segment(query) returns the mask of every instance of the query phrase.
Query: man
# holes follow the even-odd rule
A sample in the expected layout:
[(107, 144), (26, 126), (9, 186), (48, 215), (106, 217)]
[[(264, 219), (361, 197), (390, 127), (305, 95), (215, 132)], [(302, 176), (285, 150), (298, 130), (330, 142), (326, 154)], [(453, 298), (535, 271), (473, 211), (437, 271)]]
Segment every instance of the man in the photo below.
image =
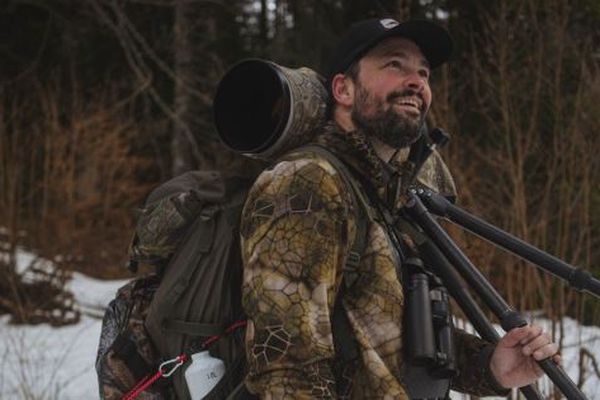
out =
[[(315, 152), (306, 151), (292, 155), (261, 174), (250, 192), (242, 217), (242, 250), (244, 262), (243, 303), (249, 319), (246, 341), (249, 372), (246, 383), (250, 391), (266, 399), (351, 398), (408, 398), (403, 376), (403, 331), (404, 293), (396, 268), (401, 262), (385, 228), (379, 222), (369, 221), (366, 247), (359, 261), (357, 281), (342, 291), (343, 268), (357, 235), (357, 213), (352, 192), (332, 164)], [(447, 60), (451, 51), (451, 40), (445, 30), (431, 23), (411, 21), (402, 24), (390, 19), (363, 21), (352, 27), (336, 48), (328, 76), (328, 87), (331, 98), (331, 118), (315, 140), (335, 154), (373, 188), (382, 203), (392, 210), (403, 205), (396, 186), (404, 187), (402, 169), (406, 162), (409, 146), (418, 139), (432, 98), (429, 82), (430, 71)], [(506, 394), (506, 388), (525, 386), (542, 375), (535, 361), (555, 355), (558, 349), (538, 327), (528, 326), (511, 331), (495, 346), (459, 331), (455, 335), (458, 350), (459, 374), (453, 381), (453, 388), (479, 395)], [(339, 348), (334, 346), (332, 317), (338, 295), (360, 354), (351, 361), (342, 359)], [(434, 154), (418, 177), (418, 183), (449, 196), (455, 195), (452, 178), (438, 155)]]

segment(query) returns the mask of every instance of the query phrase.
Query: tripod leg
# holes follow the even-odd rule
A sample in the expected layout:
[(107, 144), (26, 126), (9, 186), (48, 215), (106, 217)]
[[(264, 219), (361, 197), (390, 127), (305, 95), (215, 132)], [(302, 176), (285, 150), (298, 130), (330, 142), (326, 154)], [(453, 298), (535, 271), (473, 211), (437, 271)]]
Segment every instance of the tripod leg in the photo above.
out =
[[(497, 343), (501, 338), (475, 301), (467, 290), (462, 286), (461, 281), (456, 272), (452, 266), (438, 248), (430, 240), (424, 240), (420, 243), (416, 243), (426, 265), (440, 278), (450, 294), (456, 301), (482, 338), (492, 343)], [(534, 386), (530, 385), (519, 389), (528, 400), (539, 399), (543, 399)]]
[(560, 259), (549, 254), (481, 219), (456, 206), (440, 195), (429, 191), (417, 190), (417, 194), (431, 212), (444, 217), (490, 242), (536, 265), (545, 271), (567, 282), (575, 290), (588, 293), (600, 298), (600, 280), (596, 279), (585, 269), (572, 266)]
[[(410, 193), (410, 200), (404, 209), (412, 219), (435, 244), (452, 265), (456, 268), (467, 282), (477, 293), (491, 310), (499, 319), (504, 330), (508, 331), (514, 328), (525, 325), (526, 321), (517, 312), (512, 309), (483, 275), (469, 260), (427, 210), (417, 195)], [(585, 399), (584, 395), (563, 370), (550, 359), (546, 359), (538, 362), (540, 366), (549, 377), (559, 388), (568, 399)]]

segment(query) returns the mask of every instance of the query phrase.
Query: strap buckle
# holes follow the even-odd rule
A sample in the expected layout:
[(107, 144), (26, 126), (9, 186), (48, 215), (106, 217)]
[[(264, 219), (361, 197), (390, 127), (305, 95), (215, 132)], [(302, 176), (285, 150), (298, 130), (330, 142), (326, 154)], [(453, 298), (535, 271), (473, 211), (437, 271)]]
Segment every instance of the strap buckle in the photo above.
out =
[(347, 256), (347, 258), (345, 264), (346, 269), (353, 270), (357, 269), (360, 263), (361, 258), (361, 254), (357, 252), (353, 251), (350, 251)]

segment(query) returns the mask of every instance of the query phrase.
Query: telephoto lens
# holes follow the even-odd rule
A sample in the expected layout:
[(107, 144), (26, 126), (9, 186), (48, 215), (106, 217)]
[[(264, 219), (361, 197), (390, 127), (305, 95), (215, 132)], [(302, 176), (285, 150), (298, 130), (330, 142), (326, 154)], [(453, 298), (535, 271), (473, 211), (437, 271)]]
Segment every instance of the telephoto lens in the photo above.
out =
[(225, 75), (219, 83), (214, 100), (214, 117), (218, 135), (224, 144), (236, 152), (253, 157), (271, 161), (289, 150), (309, 142), (314, 135), (314, 131), (325, 119), (327, 96), (322, 77), (309, 68), (290, 69), (267, 60), (249, 59), (240, 62), (232, 67)]

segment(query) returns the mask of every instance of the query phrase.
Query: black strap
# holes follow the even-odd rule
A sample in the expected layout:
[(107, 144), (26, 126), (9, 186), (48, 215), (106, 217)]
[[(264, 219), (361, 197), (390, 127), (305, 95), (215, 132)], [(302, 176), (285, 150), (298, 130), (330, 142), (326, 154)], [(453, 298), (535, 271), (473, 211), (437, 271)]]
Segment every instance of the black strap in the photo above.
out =
[(372, 208), (365, 194), (349, 169), (336, 155), (327, 149), (318, 145), (308, 145), (300, 148), (299, 151), (308, 151), (317, 153), (328, 161), (335, 169), (339, 173), (342, 180), (349, 189), (352, 194), (353, 203), (356, 214), (356, 234), (350, 250), (346, 257), (343, 281), (346, 289), (350, 288), (356, 281), (358, 274), (357, 270), (363, 253), (367, 245), (368, 225), (369, 221), (374, 220), (374, 215), (376, 211)]
[[(186, 237), (182, 242), (182, 244), (187, 242), (191, 236), (196, 235), (197, 239), (195, 241), (196, 245), (193, 252), (188, 255), (188, 259), (183, 261), (189, 266), (181, 272), (176, 284), (161, 304), (160, 311), (162, 315), (168, 315), (170, 310), (185, 292), (192, 279), (191, 279), (201, 258), (209, 251), (211, 246), (215, 228), (215, 221), (212, 217), (208, 218), (204, 215), (200, 214), (186, 233)], [(171, 263), (180, 262), (179, 257), (176, 255), (172, 258)], [(199, 225), (204, 225), (200, 230)], [(200, 231), (201, 235), (196, 232)]]
[[(324, 157), (339, 173), (346, 185), (352, 189), (354, 206), (357, 211), (357, 233), (350, 252), (347, 257), (344, 269), (343, 287), (338, 291), (332, 321), (335, 345), (345, 363), (355, 360), (359, 355), (359, 348), (354, 336), (353, 331), (342, 303), (343, 292), (355, 283), (358, 275), (356, 269), (367, 245), (368, 221), (376, 221), (384, 225), (388, 234), (399, 254), (400, 262), (397, 266), (398, 278), (403, 281), (401, 266), (408, 254), (398, 233), (399, 231), (406, 232), (418, 245), (428, 238), (403, 218), (392, 215), (390, 211), (379, 199), (373, 188), (366, 182), (362, 182), (358, 180), (347, 165), (328, 149), (315, 145), (301, 147), (299, 151), (312, 151)], [(434, 382), (442, 385), (447, 394), (448, 380), (442, 382)], [(429, 378), (426, 372), (423, 378)], [(353, 270), (357, 277), (353, 278)]]
[[(168, 297), (161, 304), (160, 313), (167, 316), (171, 310), (187, 289), (196, 270), (196, 267), (203, 256), (210, 251), (213, 242), (216, 222), (215, 215), (222, 210), (237, 209), (242, 205), (246, 196), (246, 191), (238, 191), (225, 202), (219, 205), (210, 206), (201, 209), (192, 225), (188, 229), (182, 242), (183, 243), (187, 242), (191, 236), (196, 235), (194, 251), (190, 255), (190, 259), (186, 260), (188, 267), (181, 273), (176, 285), (168, 294)], [(203, 235), (198, 235), (197, 230), (200, 225), (204, 225), (200, 231)], [(175, 262), (179, 260), (175, 255), (171, 262)]]
[(207, 336), (221, 335), (225, 330), (226, 326), (223, 324), (212, 324), (206, 323), (190, 322), (183, 320), (169, 319), (165, 319), (163, 323), (163, 328), (166, 332), (173, 333), (182, 334), (190, 336)]
[(339, 174), (342, 180), (352, 193), (353, 205), (356, 212), (356, 234), (350, 250), (346, 256), (346, 260), (343, 269), (343, 277), (341, 286), (337, 293), (331, 322), (334, 339), (334, 345), (344, 362), (349, 362), (358, 358), (360, 354), (358, 344), (355, 339), (351, 325), (342, 303), (344, 293), (355, 284), (359, 277), (358, 268), (363, 254), (367, 245), (369, 222), (375, 219), (376, 211), (371, 205), (365, 193), (347, 166), (333, 153), (327, 149), (318, 145), (306, 145), (293, 152), (313, 152), (321, 156), (329, 162)]

